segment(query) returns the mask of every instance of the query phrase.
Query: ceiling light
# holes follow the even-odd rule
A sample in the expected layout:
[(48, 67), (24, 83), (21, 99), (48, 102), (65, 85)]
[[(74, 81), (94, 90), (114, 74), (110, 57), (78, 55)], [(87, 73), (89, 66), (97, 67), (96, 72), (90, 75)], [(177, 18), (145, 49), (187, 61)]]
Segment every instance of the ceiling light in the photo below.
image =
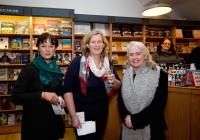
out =
[(168, 13), (172, 10), (170, 6), (166, 4), (159, 4), (157, 0), (155, 0), (153, 5), (150, 6), (145, 9), (142, 13), (143, 16), (157, 16), (162, 15)]

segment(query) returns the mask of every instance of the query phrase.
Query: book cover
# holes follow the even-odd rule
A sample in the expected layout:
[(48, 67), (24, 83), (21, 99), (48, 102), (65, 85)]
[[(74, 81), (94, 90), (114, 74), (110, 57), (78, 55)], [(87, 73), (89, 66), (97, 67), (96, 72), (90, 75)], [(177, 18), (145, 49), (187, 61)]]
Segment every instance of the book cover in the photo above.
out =
[(155, 42), (156, 43), (153, 43), (152, 47), (153, 51), (157, 51), (157, 46), (158, 48), (159, 43)]
[(11, 97), (4, 97), (6, 98), (2, 98), (3, 104), (2, 105), (2, 109), (5, 110), (14, 110), (15, 108), (15, 106), (11, 99)]
[(70, 27), (71, 29), (72, 27), (72, 22), (70, 21), (59, 21), (59, 25), (60, 29), (66, 29)]
[(127, 47), (128, 43), (126, 42), (121, 42), (122, 51), (127, 51)]
[(149, 33), (150, 37), (157, 37), (156, 30), (152, 29), (149, 29)]
[(22, 45), (21, 49), (30, 49), (30, 39), (28, 38), (23, 38), (22, 41)]
[(23, 106), (21, 105), (15, 105), (15, 109), (18, 110), (23, 110)]
[(45, 24), (33, 24), (33, 33), (36, 34), (41, 34), (45, 32)]
[(10, 95), (11, 95), (12, 90), (14, 85), (16, 84), (14, 83), (8, 83), (8, 90), (7, 94)]
[(6, 112), (0, 112), (0, 125), (7, 125), (7, 119), (8, 117)]
[(162, 30), (156, 30), (157, 37), (164, 37), (164, 31)]
[(118, 54), (112, 54), (112, 63), (114, 64), (118, 64)]
[(76, 50), (80, 51), (81, 49), (81, 42), (79, 41), (74, 41), (74, 50)]
[(68, 28), (64, 29), (59, 29), (58, 33), (61, 35), (72, 35), (72, 28)]
[(61, 50), (62, 50), (62, 39), (57, 39), (58, 41), (58, 48), (56, 49)]
[(60, 67), (61, 72), (64, 74), (63, 79), (65, 78), (65, 75), (67, 71), (67, 67)]
[(192, 33), (194, 38), (200, 38), (200, 30), (193, 30)]
[(176, 37), (179, 38), (183, 38), (183, 36), (182, 29), (176, 29)]
[(48, 32), (53, 35), (58, 35), (59, 27), (59, 21), (57, 20), (47, 20), (47, 32)]
[(150, 43), (146, 43), (145, 45), (150, 52), (151, 50)]
[(21, 47), (21, 38), (19, 37), (12, 37), (11, 48), (14, 49), (20, 49)]
[(133, 36), (138, 37), (142, 37), (142, 29), (138, 27), (133, 27)]
[(28, 64), (30, 61), (30, 54), (28, 53), (22, 53), (21, 58), (21, 63), (24, 64)]
[(57, 53), (58, 58), (56, 62), (58, 64), (63, 64), (63, 54), (61, 53)]
[(21, 54), (19, 53), (11, 53), (10, 56), (10, 64), (21, 64)]
[(33, 38), (33, 43), (32, 44), (33, 46), (32, 47), (33, 49), (37, 49), (36, 45), (37, 43), (37, 38)]
[(117, 50), (116, 47), (116, 42), (112, 42), (112, 51), (116, 51)]
[(146, 29), (145, 36), (148, 37), (150, 36), (149, 29)]
[(8, 113), (8, 125), (15, 124), (16, 122), (16, 114), (14, 113)]
[(110, 35), (109, 34), (108, 28), (108, 24), (97, 23), (93, 23), (93, 29), (95, 29), (99, 30), (106, 36)]
[(122, 36), (132, 36), (132, 26), (130, 25), (122, 25)]
[(182, 44), (176, 44), (176, 48), (178, 52), (182, 52), (183, 51), (181, 45)]
[(1, 68), (0, 71), (0, 80), (7, 80), (7, 68)]
[(10, 62), (10, 57), (9, 59), (10, 53), (8, 52), (0, 52), (0, 64), (9, 64)]
[(29, 34), (30, 32), (30, 22), (22, 21), (16, 21), (15, 24), (15, 32), (13, 33), (22, 34)]
[(9, 42), (8, 44), (9, 40), (8, 37), (0, 37), (0, 49), (8, 49), (9, 45), (8, 47)]
[(71, 59), (71, 53), (64, 53), (61, 55), (63, 55), (62, 59), (63, 58), (62, 62), (64, 63), (62, 64), (70, 64), (71, 62), (72, 57)]
[(90, 23), (78, 22), (74, 22), (74, 33), (77, 34), (86, 34), (90, 32), (91, 30)]
[(18, 80), (17, 79), (21, 71), (21, 69), (14, 69), (14, 80)]
[(14, 68), (7, 68), (7, 80), (14, 80)]
[(0, 83), (0, 95), (7, 95), (8, 91), (8, 83)]
[(112, 36), (121, 36), (121, 26), (117, 24), (113, 24), (112, 27)]
[(189, 42), (188, 45), (189, 48), (196, 48), (197, 46), (195, 42)]
[(167, 29), (165, 29), (164, 32), (164, 36), (167, 37), (171, 37), (171, 31)]
[(12, 22), (2, 22), (1, 25), (1, 33), (14, 33), (14, 23)]
[(18, 124), (22, 123), (22, 112), (16, 112), (16, 123)]
[(1, 32), (1, 27), (2, 21), (0, 19), (0, 34)]
[(65, 49), (71, 49), (71, 39), (63, 39), (62, 42), (62, 48)]

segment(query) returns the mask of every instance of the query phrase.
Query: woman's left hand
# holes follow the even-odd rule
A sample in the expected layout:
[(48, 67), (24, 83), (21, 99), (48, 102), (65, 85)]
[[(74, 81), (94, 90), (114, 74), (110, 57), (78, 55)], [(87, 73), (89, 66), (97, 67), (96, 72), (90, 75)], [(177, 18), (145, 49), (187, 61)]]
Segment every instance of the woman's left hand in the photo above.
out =
[(115, 76), (112, 72), (111, 74), (108, 74), (104, 76), (107, 77), (108, 82), (111, 84), (113, 84), (115, 80)]
[(131, 129), (133, 128), (131, 120), (131, 116), (129, 115), (127, 115), (125, 119), (125, 123), (128, 128)]

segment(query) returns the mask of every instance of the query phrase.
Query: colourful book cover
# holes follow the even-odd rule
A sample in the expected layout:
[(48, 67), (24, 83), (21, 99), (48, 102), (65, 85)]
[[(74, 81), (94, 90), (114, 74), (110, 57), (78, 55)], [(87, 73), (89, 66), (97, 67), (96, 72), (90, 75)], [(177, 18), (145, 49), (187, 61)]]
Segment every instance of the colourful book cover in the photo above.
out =
[(59, 29), (59, 34), (62, 35), (72, 35), (72, 28), (68, 28), (64, 29)]
[(21, 53), (11, 53), (10, 56), (10, 64), (21, 64)]
[(71, 27), (72, 27), (72, 22), (70, 21), (59, 21), (59, 25), (60, 29), (65, 29)]
[(21, 38), (19, 37), (12, 37), (11, 48), (14, 49), (20, 49), (21, 47)]
[(29, 34), (30, 32), (30, 22), (22, 21), (16, 21), (15, 24), (15, 32), (13, 33), (22, 34)]
[(9, 43), (9, 38), (7, 37), (0, 37), (0, 49), (8, 49), (8, 43), (9, 45), (8, 41)]
[(7, 119), (8, 117), (6, 112), (0, 112), (0, 125), (7, 125)]
[(33, 33), (36, 34), (41, 34), (45, 32), (45, 24), (33, 24)]
[(1, 25), (1, 33), (14, 33), (14, 23), (12, 22), (2, 22)]
[(8, 83), (0, 83), (0, 95), (7, 95), (8, 91)]
[(118, 64), (118, 54), (112, 54), (112, 63), (114, 64)]
[(14, 80), (18, 80), (17, 79), (21, 71), (21, 69), (14, 69)]
[(58, 35), (59, 27), (59, 21), (57, 20), (47, 20), (47, 32), (49, 32), (49, 33), (54, 35)]
[(71, 39), (63, 39), (62, 42), (63, 49), (71, 49)]
[(121, 36), (121, 26), (117, 24), (113, 24), (112, 27), (112, 36)]
[(14, 68), (7, 68), (7, 80), (14, 80)]
[(116, 51), (117, 50), (116, 47), (116, 42), (112, 42), (112, 51)]
[(122, 25), (122, 36), (132, 36), (132, 26), (130, 25)]
[(79, 41), (74, 41), (74, 50), (79, 50), (77, 51), (81, 50), (81, 42)]
[(58, 41), (58, 48), (56, 49), (60, 49), (58, 50), (62, 49), (62, 39), (57, 39)]
[(127, 47), (128, 43), (126, 42), (121, 42), (122, 50), (122, 51), (126, 51), (127, 49)]
[(71, 62), (71, 53), (62, 53), (63, 57), (61, 58), (63, 58), (62, 62), (64, 63), (62, 64), (70, 64)]
[(32, 47), (33, 49), (37, 49), (36, 45), (37, 43), (37, 38), (33, 38), (33, 43), (32, 44), (33, 46)]
[(0, 71), (0, 80), (7, 80), (7, 68), (1, 68)]

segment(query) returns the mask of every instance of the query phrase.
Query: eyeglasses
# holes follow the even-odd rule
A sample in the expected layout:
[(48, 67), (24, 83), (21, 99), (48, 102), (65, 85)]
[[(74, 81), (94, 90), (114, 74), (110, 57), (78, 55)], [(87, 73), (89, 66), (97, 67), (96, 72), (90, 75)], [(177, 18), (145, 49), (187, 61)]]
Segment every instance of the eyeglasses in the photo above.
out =
[(161, 44), (167, 45), (171, 45), (171, 43), (163, 43)]
[(101, 41), (96, 41), (98, 42), (94, 41), (89, 42), (92, 44), (97, 44), (95, 43), (99, 44), (103, 44), (103, 42)]

